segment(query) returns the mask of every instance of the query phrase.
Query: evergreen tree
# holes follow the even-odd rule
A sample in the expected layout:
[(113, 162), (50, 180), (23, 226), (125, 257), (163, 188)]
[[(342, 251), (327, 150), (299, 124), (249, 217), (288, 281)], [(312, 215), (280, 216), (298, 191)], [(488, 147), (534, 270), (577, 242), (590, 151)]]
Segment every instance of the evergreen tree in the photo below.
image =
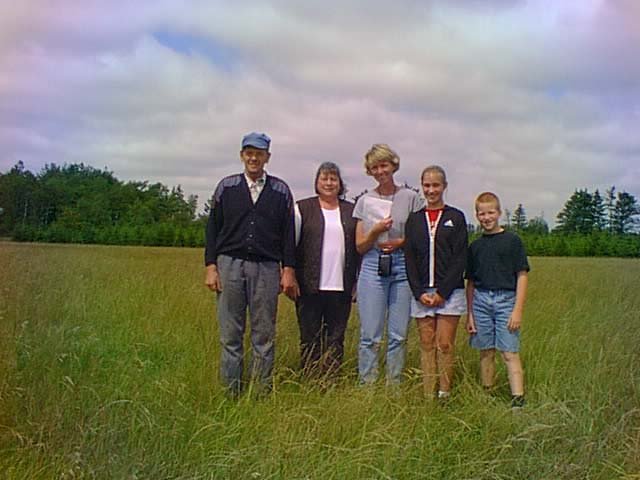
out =
[(605, 191), (605, 195), (604, 204), (606, 212), (606, 229), (609, 233), (613, 233), (614, 227), (614, 219), (616, 198), (615, 191), (615, 186), (611, 186), (611, 188)]
[(197, 215), (197, 217), (196, 222), (201, 225), (207, 225), (211, 210), (211, 205), (215, 204), (214, 203), (214, 198), (213, 194), (209, 200), (209, 201), (205, 202), (203, 209), (203, 211)]
[(602, 231), (606, 229), (606, 210), (605, 203), (603, 199), (600, 194), (597, 188), (593, 194), (592, 201), (593, 228), (593, 229), (597, 231)]
[(593, 196), (585, 189), (583, 190), (576, 190), (565, 204), (563, 210), (557, 215), (557, 226), (555, 230), (561, 233), (569, 234), (573, 233), (586, 234), (594, 231), (593, 200)]
[(518, 204), (518, 205), (513, 214), (511, 218), (511, 223), (513, 228), (517, 231), (521, 231), (527, 228), (527, 220), (525, 210), (522, 204)]
[(618, 192), (614, 210), (613, 227), (614, 234), (622, 234), (634, 232), (636, 226), (639, 222), (637, 216), (640, 215), (640, 207), (635, 197), (627, 192)]
[(538, 216), (531, 219), (528, 223), (525, 229), (524, 229), (526, 233), (537, 235), (545, 235), (549, 233), (549, 227), (547, 223), (542, 216)]

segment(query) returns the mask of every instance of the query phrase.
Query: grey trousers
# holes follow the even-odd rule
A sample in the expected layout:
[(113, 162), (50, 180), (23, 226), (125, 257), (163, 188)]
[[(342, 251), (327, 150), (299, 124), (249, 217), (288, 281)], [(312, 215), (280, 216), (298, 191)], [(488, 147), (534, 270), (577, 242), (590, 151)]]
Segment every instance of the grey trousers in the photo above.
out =
[(250, 378), (257, 381), (264, 387), (271, 388), (275, 343), (275, 330), (278, 294), (280, 287), (280, 268), (278, 262), (253, 262), (221, 255), (217, 259), (217, 266), (223, 290), (217, 295), (217, 315), (219, 326), (221, 349), (220, 374), (223, 385), (233, 393), (238, 393), (242, 390), (243, 362), (244, 358), (243, 341), (246, 324), (246, 313), (248, 308), (249, 315), (252, 352), (250, 372)]

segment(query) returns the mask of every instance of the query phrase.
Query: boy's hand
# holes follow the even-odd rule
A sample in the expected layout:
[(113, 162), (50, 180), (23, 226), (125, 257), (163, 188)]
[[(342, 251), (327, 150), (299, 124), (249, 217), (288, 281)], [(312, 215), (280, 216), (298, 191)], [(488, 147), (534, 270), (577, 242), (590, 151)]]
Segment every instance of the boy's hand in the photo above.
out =
[(509, 319), (507, 327), (510, 332), (514, 332), (520, 329), (522, 321), (522, 314), (519, 312), (513, 311)]
[(477, 330), (475, 325), (475, 321), (472, 314), (468, 312), (466, 326), (466, 330), (470, 335), (473, 334), (477, 333)]

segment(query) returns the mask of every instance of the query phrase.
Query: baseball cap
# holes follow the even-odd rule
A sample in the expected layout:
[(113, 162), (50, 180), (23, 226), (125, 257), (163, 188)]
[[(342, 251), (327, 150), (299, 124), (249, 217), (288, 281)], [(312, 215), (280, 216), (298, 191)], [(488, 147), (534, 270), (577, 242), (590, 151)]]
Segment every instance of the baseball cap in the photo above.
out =
[(246, 147), (253, 147), (259, 149), (265, 150), (269, 150), (271, 140), (270, 137), (263, 133), (251, 132), (243, 137), (242, 142), (242, 150)]

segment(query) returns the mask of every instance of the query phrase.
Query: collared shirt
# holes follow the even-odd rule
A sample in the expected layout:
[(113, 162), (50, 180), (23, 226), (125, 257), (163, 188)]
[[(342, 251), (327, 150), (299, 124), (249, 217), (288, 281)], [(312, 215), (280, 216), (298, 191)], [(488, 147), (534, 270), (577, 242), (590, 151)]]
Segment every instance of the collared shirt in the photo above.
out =
[(266, 172), (263, 172), (263, 175), (254, 182), (246, 173), (244, 175), (248, 185), (253, 203), (256, 203), (264, 187), (266, 180)]

